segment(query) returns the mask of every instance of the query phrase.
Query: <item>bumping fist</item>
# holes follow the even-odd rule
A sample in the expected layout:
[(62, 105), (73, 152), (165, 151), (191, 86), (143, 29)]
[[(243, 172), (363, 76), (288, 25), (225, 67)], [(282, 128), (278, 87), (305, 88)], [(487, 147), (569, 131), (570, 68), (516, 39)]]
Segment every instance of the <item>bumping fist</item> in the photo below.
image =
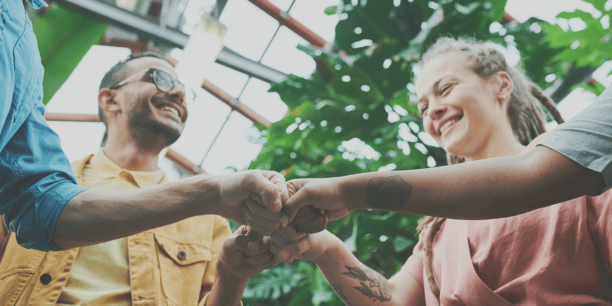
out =
[(323, 210), (316, 208), (312, 206), (304, 206), (298, 210), (296, 216), (293, 220), (288, 226), (293, 227), (296, 231), (306, 233), (316, 233), (325, 230), (328, 222), (328, 216)]

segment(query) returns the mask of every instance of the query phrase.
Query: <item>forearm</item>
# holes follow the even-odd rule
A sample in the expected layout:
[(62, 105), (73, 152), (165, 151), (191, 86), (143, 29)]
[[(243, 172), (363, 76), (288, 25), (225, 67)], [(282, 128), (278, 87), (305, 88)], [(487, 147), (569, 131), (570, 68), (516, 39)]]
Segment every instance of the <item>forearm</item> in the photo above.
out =
[(218, 260), (214, 284), (209, 294), (205, 306), (241, 306), (241, 298), (248, 281), (248, 278), (241, 278), (230, 272), (225, 267), (219, 260)]
[(218, 210), (218, 189), (216, 177), (209, 178), (195, 177), (153, 187), (131, 191), (87, 190), (77, 195), (68, 202), (62, 211), (58, 219), (52, 241), (58, 247), (66, 249), (99, 243), (135, 234), (147, 230), (174, 223), (192, 216), (206, 214), (216, 214)]
[(546, 147), (538, 147), (528, 153), (517, 156), (483, 160), (445, 167), (421, 170), (369, 173), (350, 176), (343, 178), (341, 185), (351, 210), (368, 208), (459, 219), (485, 219), (506, 217), (520, 214), (539, 208), (569, 200), (592, 192), (598, 184), (596, 174)]
[(326, 237), (329, 246), (317, 259), (313, 260), (334, 290), (347, 305), (357, 306), (358, 305), (402, 305), (393, 299), (393, 289), (390, 285), (389, 281), (383, 276), (369, 268), (358, 260), (340, 239), (329, 233), (325, 232), (330, 237)]

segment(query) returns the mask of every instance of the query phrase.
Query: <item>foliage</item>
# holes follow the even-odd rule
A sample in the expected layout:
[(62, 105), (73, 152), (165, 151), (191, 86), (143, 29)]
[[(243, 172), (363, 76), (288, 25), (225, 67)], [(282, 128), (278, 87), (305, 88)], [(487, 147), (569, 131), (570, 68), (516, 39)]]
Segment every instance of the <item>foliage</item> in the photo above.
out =
[(60, 6), (52, 5), (40, 19), (39, 17), (33, 25), (33, 30), (37, 38), (39, 50), (41, 57), (42, 63), (45, 69), (45, 76), (43, 82), (43, 103), (47, 104), (54, 94), (64, 83), (89, 49), (93, 45), (97, 44), (103, 36), (108, 27), (106, 23), (94, 20), (82, 14)]
[[(277, 92), (290, 109), (290, 113), (282, 120), (261, 131), (262, 151), (249, 167), (285, 171), (287, 178), (340, 176), (370, 171), (417, 169), (445, 163), (444, 151), (435, 146), (430, 146), (421, 139), (423, 127), (414, 103), (413, 67), (426, 47), (442, 35), (468, 36), (519, 49), (524, 69), (535, 83), (546, 89), (556, 78), (563, 78), (571, 67), (589, 64), (598, 65), (612, 56), (604, 44), (610, 40), (610, 31), (598, 24), (606, 13), (602, 0), (589, 0), (603, 14), (599, 19), (577, 12), (560, 14), (559, 18), (583, 18), (587, 26), (585, 30), (573, 32), (534, 18), (522, 23), (510, 23), (496, 32), (491, 31), (504, 16), (505, 0), (478, 1), (462, 0), (431, 1), (425, 0), (382, 0), (376, 1), (344, 0), (342, 5), (325, 9), (326, 14), (341, 14), (336, 29), (335, 44), (343, 53), (302, 50), (309, 53), (317, 62), (317, 71), (308, 79), (292, 76), (285, 81), (272, 85), (270, 91)], [(410, 255), (417, 238), (415, 229), (419, 216), (369, 210), (353, 212), (344, 218), (330, 223), (327, 230), (339, 236), (362, 262), (387, 277), (393, 276)], [(342, 305), (313, 263), (301, 262), (290, 265), (282, 265), (252, 278), (245, 293), (245, 305)], [(578, 48), (571, 47), (578, 34), (581, 42)]]

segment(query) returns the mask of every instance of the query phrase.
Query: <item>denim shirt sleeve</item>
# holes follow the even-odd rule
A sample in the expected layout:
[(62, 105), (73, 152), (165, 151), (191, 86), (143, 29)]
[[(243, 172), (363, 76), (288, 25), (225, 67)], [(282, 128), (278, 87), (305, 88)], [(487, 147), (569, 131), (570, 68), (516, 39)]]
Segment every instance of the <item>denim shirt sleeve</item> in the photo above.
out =
[(42, 7), (47, 7), (48, 5), (42, 0), (27, 0), (30, 4), (31, 5), (36, 9), (38, 9)]
[[(76, 184), (76, 180), (69, 163), (60, 146), (60, 139), (47, 124), (44, 118), (44, 107), (42, 103), (42, 81), (44, 73), (31, 23), (28, 19), (21, 0), (1, 0), (0, 5), (1, 12), (0, 19), (0, 212), (8, 229), (15, 233), (19, 244), (24, 247), (47, 251), (59, 249), (51, 243), (58, 217), (66, 203), (75, 195), (85, 190)], [(30, 0), (35, 7), (40, 5), (41, 0)]]

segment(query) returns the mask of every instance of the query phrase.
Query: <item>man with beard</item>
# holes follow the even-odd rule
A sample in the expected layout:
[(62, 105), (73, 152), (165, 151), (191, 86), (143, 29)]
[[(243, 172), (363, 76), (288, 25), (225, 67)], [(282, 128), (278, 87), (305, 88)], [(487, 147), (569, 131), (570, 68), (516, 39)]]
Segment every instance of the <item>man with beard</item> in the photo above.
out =
[[(273, 267), (277, 262), (268, 249), (268, 238), (258, 239), (246, 237), (248, 227), (242, 226), (231, 238), (228, 222), (218, 215), (204, 215), (190, 218), (174, 223), (103, 243), (57, 252), (45, 252), (19, 247), (13, 234), (3, 227), (0, 236), (9, 238), (0, 240), (0, 300), (19, 305), (183, 305), (238, 305), (248, 279), (263, 270)], [(168, 182), (164, 171), (158, 168), (159, 152), (180, 138), (188, 116), (186, 87), (179, 82), (173, 66), (155, 54), (143, 54), (130, 57), (114, 66), (103, 78), (98, 95), (99, 114), (107, 129), (106, 145), (96, 153), (72, 163), (79, 185), (87, 188), (126, 191), (149, 187)], [(155, 203), (151, 203), (150, 210), (156, 210)]]

